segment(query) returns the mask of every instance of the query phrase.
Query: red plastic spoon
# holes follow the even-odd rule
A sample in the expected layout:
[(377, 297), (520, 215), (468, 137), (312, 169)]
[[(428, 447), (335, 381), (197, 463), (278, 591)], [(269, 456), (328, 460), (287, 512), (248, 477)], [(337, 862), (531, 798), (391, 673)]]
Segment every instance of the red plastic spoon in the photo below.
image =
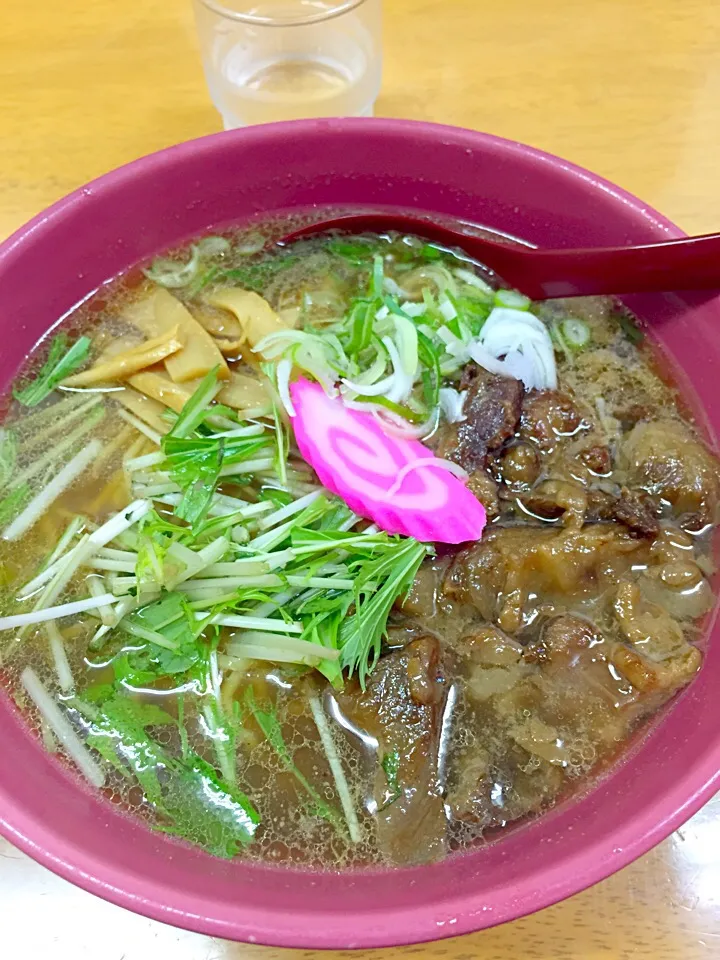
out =
[(534, 300), (573, 296), (710, 289), (720, 289), (720, 234), (691, 237), (646, 245), (585, 249), (535, 249), (508, 242), (499, 242), (468, 234), (421, 218), (390, 213), (348, 215), (322, 221), (297, 231), (283, 239), (282, 243), (329, 230), (341, 230), (345, 232), (384, 232), (390, 230), (417, 235), (444, 246), (460, 248), (475, 260), (487, 266), (506, 282)]

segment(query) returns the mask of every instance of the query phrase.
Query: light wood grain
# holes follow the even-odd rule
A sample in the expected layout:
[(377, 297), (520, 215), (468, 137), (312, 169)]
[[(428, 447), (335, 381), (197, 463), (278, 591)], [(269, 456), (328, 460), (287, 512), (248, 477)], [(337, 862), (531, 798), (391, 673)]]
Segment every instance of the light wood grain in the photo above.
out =
[[(378, 114), (435, 120), (482, 129), (537, 145), (593, 169), (643, 197), (692, 233), (720, 229), (720, 4), (710, 0), (385, 0), (385, 75)], [(205, 89), (188, 0), (55, 0), (51, 3), (3, 0), (0, 11), (0, 238), (48, 204), (92, 177), (155, 149), (221, 128)], [(406, 956), (466, 960), (706, 960), (720, 956), (720, 801), (716, 800), (659, 848), (604, 883), (542, 913), (495, 930), (439, 944), (380, 953), (387, 960)], [(292, 960), (291, 952), (235, 945), (172, 929), (112, 907), (67, 884), (0, 841), (0, 903), (2, 956), (52, 960), (146, 960), (151, 956), (172, 956), (175, 960)]]

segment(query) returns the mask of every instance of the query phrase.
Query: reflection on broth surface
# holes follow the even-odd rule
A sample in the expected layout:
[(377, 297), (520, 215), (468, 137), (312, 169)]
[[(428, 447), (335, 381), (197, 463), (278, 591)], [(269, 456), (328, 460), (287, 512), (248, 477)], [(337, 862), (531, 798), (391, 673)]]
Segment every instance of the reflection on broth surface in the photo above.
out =
[[(117, 282), (81, 308), (21, 376), (0, 438), (3, 498), (0, 502), (3, 680), (49, 750), (65, 755), (108, 798), (162, 830), (217, 854), (340, 867), (426, 862), (476, 842), (584, 787), (701, 667), (700, 622), (712, 606), (712, 540), (718, 505), (718, 463), (695, 430), (662, 359), (653, 354), (635, 320), (607, 298), (531, 304), (461, 254), (398, 235), (321, 236), (286, 247), (266, 246), (262, 234), (241, 232), (196, 241)], [(483, 504), (489, 522), (477, 543), (424, 545), (377, 528), (322, 487), (294, 443), (289, 385), (300, 377), (318, 382), (345, 407), (370, 413), (388, 436), (420, 438)]]

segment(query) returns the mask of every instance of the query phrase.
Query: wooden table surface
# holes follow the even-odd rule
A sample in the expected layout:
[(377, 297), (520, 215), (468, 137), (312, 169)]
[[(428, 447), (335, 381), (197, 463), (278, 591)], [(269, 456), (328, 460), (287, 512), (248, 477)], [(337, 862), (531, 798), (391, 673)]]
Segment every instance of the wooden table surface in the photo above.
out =
[[(720, 229), (720, 4), (711, 0), (384, 0), (386, 69), (377, 114), (441, 121), (501, 134), (553, 151), (600, 173), (647, 200), (692, 233)], [(0, 15), (0, 238), (77, 185), (144, 153), (219, 129), (219, 120), (210, 103), (200, 67), (189, 0), (55, 0), (51, 3), (2, 0)], [(461, 960), (705, 960), (720, 957), (720, 796), (665, 843), (617, 875), (566, 902), (504, 927), (434, 945), (381, 952), (387, 960), (407, 956)], [(169, 955), (176, 960), (292, 960), (293, 952), (237, 945), (179, 931), (123, 911), (67, 884), (0, 840), (0, 939), (2, 956), (49, 960), (143, 960)]]

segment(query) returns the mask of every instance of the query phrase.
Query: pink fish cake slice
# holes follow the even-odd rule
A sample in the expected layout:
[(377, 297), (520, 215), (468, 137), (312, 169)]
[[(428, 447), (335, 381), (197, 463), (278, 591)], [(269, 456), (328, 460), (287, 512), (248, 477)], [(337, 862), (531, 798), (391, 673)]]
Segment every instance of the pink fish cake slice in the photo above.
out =
[(298, 447), (303, 457), (314, 469), (323, 485), (342, 499), (357, 514), (373, 521), (386, 532), (413, 537), (424, 542), (458, 543), (479, 540), (487, 519), (484, 508), (460, 479), (448, 471), (427, 447), (416, 441), (393, 436), (385, 432), (372, 414), (346, 407), (340, 397), (329, 398), (321, 385), (302, 378), (289, 385), (294, 412), (292, 422)]

